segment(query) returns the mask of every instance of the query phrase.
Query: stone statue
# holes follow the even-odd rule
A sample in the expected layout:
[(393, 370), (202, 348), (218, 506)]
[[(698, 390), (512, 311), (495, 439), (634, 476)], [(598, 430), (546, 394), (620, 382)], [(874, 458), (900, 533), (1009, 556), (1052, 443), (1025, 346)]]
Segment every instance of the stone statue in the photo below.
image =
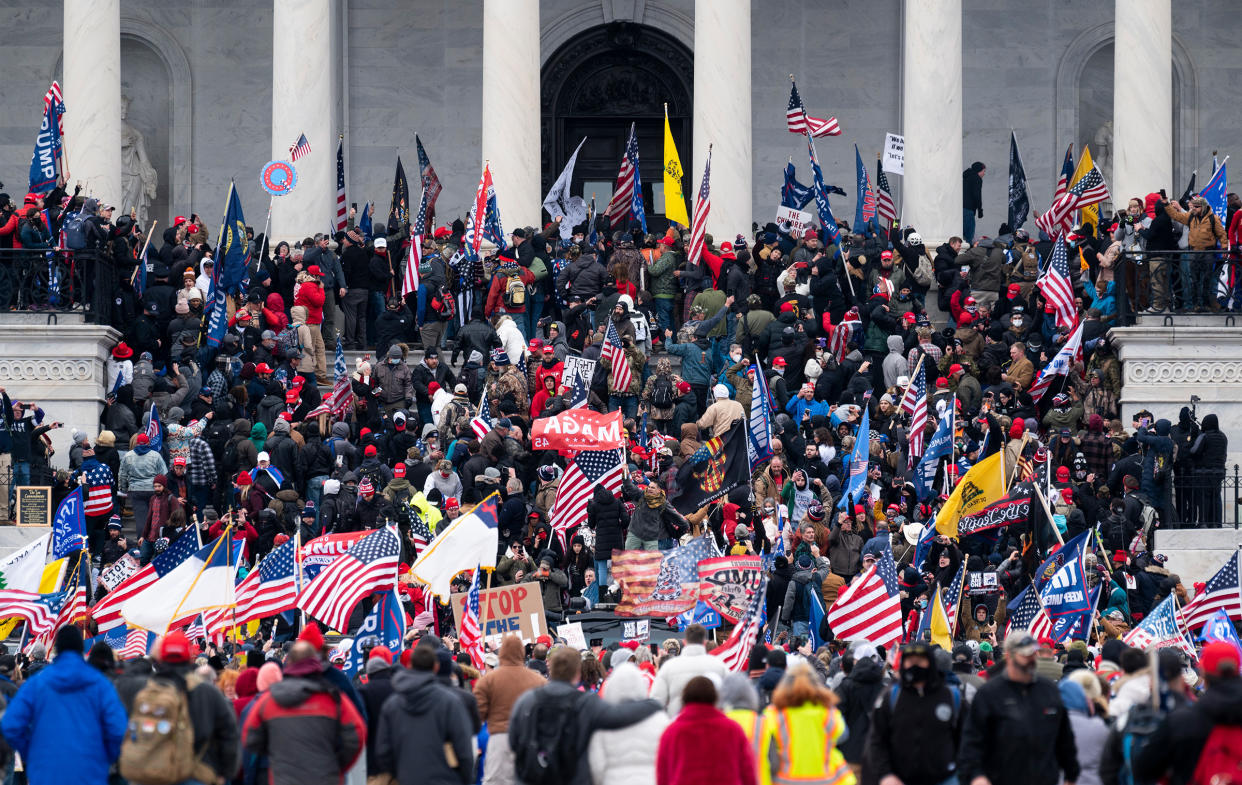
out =
[(126, 120), (130, 101), (129, 97), (123, 97), (121, 109), (122, 129), (122, 209), (135, 211), (137, 223), (144, 227), (149, 226), (148, 217), (148, 210), (156, 194), (158, 182), (158, 175), (152, 164), (145, 148), (145, 141), (142, 133)]
[(1095, 133), (1092, 144), (1092, 158), (1107, 182), (1112, 183), (1111, 171), (1113, 138), (1113, 127), (1112, 120), (1107, 120)]

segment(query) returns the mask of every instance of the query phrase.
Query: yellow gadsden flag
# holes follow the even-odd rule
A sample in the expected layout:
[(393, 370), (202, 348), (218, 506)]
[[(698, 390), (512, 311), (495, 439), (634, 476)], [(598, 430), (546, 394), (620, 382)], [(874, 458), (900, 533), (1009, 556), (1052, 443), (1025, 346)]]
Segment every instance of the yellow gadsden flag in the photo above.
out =
[(958, 520), (963, 516), (974, 514), (1003, 498), (1006, 494), (1003, 467), (1003, 449), (975, 464), (960, 481), (936, 517), (935, 526), (938, 533), (950, 537), (956, 537), (958, 533)]
[(682, 182), (684, 173), (672, 135), (666, 108), (665, 117), (663, 163), (663, 174), (665, 205), (665, 215), (668, 220), (684, 227), (690, 224)]
[[(1084, 145), (1083, 152), (1069, 186), (1074, 185), (1094, 167), (1088, 146)], [(1079, 223), (1091, 223), (1097, 230), (1099, 225), (1099, 207), (1097, 203), (1089, 206), (1081, 208)]]

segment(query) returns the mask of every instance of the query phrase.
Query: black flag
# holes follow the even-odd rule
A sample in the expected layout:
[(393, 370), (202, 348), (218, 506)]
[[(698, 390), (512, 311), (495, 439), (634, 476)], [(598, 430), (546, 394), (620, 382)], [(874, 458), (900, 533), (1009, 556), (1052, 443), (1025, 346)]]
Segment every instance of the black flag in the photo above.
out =
[(1008, 201), (1008, 224), (1015, 232), (1026, 221), (1030, 210), (1030, 202), (1025, 171), (1021, 161), (1016, 140), (1016, 134), (1011, 130), (1011, 147), (1009, 161)]
[(410, 207), (409, 188), (405, 172), (400, 157), (398, 157), (388, 220), (387, 230), (390, 234), (395, 233), (402, 227), (407, 226), (410, 220)]
[(688, 514), (712, 502), (725, 497), (732, 489), (749, 481), (749, 462), (746, 443), (745, 421), (735, 423), (724, 437), (714, 437), (703, 444), (680, 468), (677, 479), (678, 493), (671, 501), (677, 510), (683, 514)]

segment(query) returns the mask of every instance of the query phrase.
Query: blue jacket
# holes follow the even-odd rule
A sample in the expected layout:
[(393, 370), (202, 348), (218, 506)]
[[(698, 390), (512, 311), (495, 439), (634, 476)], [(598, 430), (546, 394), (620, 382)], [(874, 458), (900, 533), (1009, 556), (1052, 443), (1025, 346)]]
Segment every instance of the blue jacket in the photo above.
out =
[[(98, 671), (86, 663), (79, 652), (63, 652), (19, 689), (0, 722), (0, 730), (24, 760), (30, 784), (77, 783), (84, 785), (104, 785), (108, 780), (109, 767), (118, 757), (128, 721), (126, 711), (112, 684)], [(72, 740), (72, 754), (66, 754), (66, 740)]]
[(702, 349), (695, 343), (676, 343), (675, 336), (666, 342), (666, 351), (681, 357), (681, 364), (680, 375), (688, 383), (692, 385), (706, 385), (711, 383), (712, 375), (712, 351), (710, 347), (706, 350)]

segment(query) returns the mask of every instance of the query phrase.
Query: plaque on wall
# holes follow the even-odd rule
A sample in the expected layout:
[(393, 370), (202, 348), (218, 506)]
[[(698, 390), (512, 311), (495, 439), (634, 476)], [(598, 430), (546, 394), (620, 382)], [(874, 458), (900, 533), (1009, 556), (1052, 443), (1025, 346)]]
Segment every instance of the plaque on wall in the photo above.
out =
[(16, 521), (17, 526), (50, 527), (52, 515), (52, 488), (48, 486), (18, 486), (15, 493), (17, 506)]

